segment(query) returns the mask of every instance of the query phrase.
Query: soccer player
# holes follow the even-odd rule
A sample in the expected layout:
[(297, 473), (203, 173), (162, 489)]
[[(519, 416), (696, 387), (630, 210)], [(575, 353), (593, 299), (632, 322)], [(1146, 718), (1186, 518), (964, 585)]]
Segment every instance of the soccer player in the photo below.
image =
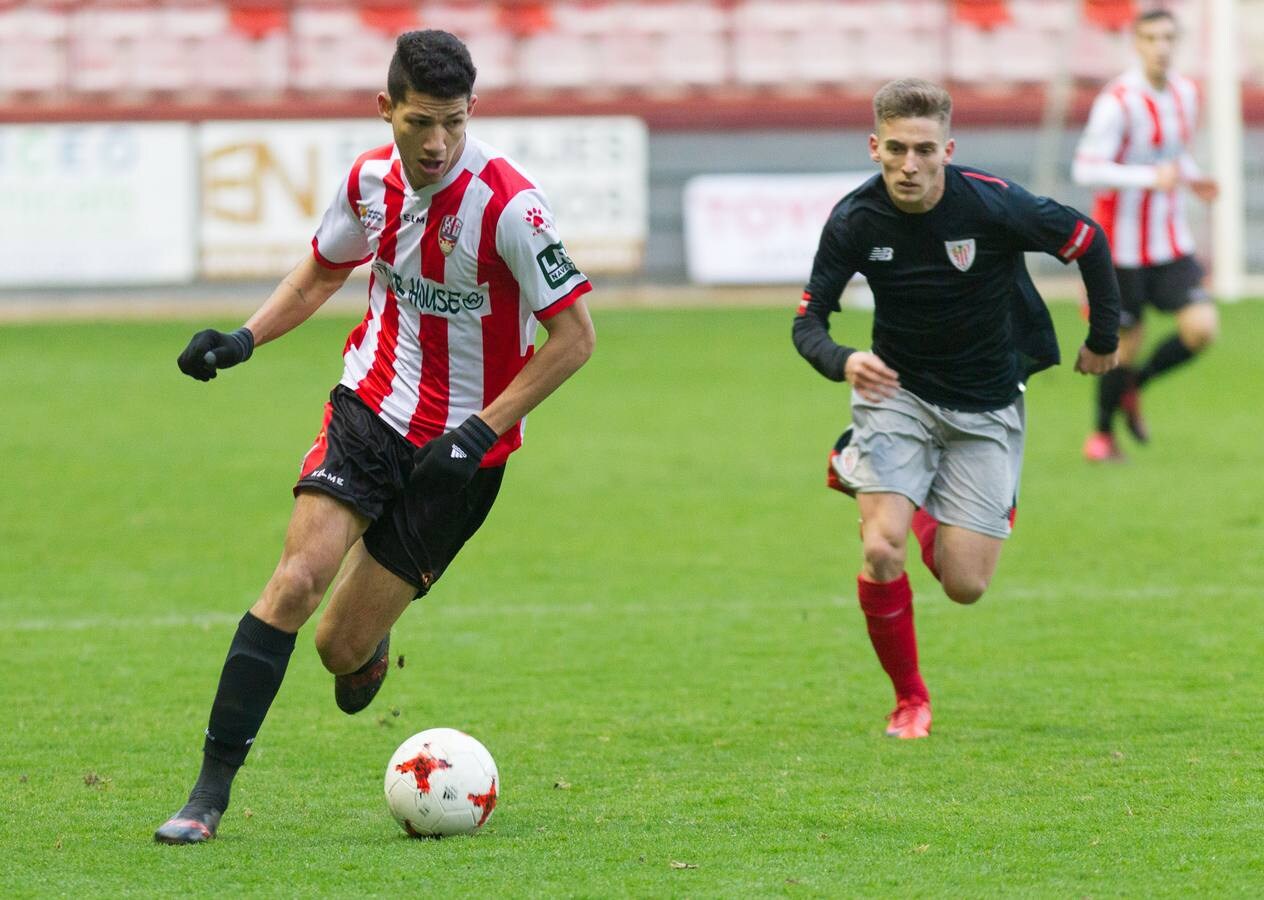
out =
[[(1139, 393), (1153, 378), (1186, 363), (1214, 341), (1219, 327), (1216, 307), (1202, 287), (1203, 272), (1193, 256), (1194, 242), (1183, 211), (1186, 187), (1204, 202), (1214, 201), (1219, 190), (1216, 181), (1203, 177), (1188, 151), (1198, 118), (1199, 91), (1190, 80), (1170, 71), (1179, 29), (1171, 13), (1160, 9), (1142, 13), (1134, 23), (1134, 44), (1140, 65), (1111, 81), (1096, 98), (1072, 168), (1075, 182), (1101, 189), (1095, 198), (1094, 218), (1100, 222), (1111, 245), (1121, 294), (1120, 366), (1103, 377), (1098, 384), (1096, 422), (1082, 449), (1089, 461), (1114, 461), (1124, 458), (1112, 431), (1115, 412), (1122, 409), (1126, 426), (1138, 442), (1146, 443), (1150, 436), (1140, 410)], [(1134, 367), (1143, 339), (1143, 309), (1147, 303), (1176, 317), (1176, 332), (1158, 345), (1140, 369)]]
[[(531, 179), (498, 152), (468, 133), (476, 71), (466, 47), (450, 33), (430, 30), (400, 35), (377, 110), (393, 131), (393, 142), (360, 155), (332, 200), (313, 240), (313, 248), (241, 328), (226, 334), (211, 330), (196, 333), (178, 360), (181, 371), (204, 382), (302, 323), (338, 289), (356, 266), (371, 262), (368, 313), (345, 341), (343, 375), (331, 394), (317, 438), (301, 462), (295, 502), (279, 563), (258, 600), (242, 618), (227, 653), (206, 732), (201, 771), (185, 806), (156, 830), (155, 840), (178, 845), (213, 839), (236, 775), (281, 684), (298, 632), (334, 585), (314, 638), (322, 662), (334, 676), (335, 701), (348, 714), (367, 707), (388, 673), (389, 629), (411, 602), (428, 591), (483, 522), (496, 498), (508, 456), (522, 444), (523, 417), (584, 364), (593, 350), (594, 331), (583, 299), (591, 284), (564, 252), (546, 199)], [(549, 337), (534, 353), (536, 322), (543, 322)]]
[[(831, 484), (855, 496), (860, 510), (863, 565), (858, 578), (859, 599), (874, 649), (895, 690), (896, 708), (888, 717), (887, 735), (907, 739), (928, 737), (932, 723), (929, 693), (919, 671), (910, 584), (905, 569), (907, 539), (911, 527), (922, 547), (922, 558), (950, 599), (965, 605), (977, 601), (989, 585), (1014, 517), (1025, 433), (1023, 393), (1027, 376), (1060, 361), (1052, 321), (1025, 268), (1024, 251), (1044, 251), (1067, 263), (1078, 262), (1090, 303), (1090, 330), (1074, 364), (1077, 372), (1100, 375), (1115, 366), (1119, 299), (1107, 242), (1093, 221), (1070, 208), (985, 172), (951, 164), (955, 144), (949, 133), (952, 100), (943, 87), (915, 78), (886, 83), (874, 96), (875, 132), (869, 136), (870, 155), (882, 171), (838, 202), (825, 226), (792, 331), (796, 349), (824, 377), (851, 385), (852, 424), (831, 454)], [(859, 271), (869, 280), (875, 303), (871, 351), (843, 346), (831, 339), (827, 325), (847, 281)]]

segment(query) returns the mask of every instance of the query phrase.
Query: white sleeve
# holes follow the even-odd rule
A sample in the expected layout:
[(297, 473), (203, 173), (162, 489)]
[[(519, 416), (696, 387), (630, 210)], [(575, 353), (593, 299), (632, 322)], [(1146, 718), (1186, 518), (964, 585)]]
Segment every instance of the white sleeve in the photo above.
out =
[(373, 254), (361, 219), (351, 207), (348, 194), (348, 181), (344, 178), (336, 195), (326, 210), (312, 241), (313, 252), (317, 262), (326, 267), (334, 269), (352, 268), (370, 260)]
[(1198, 90), (1192, 83), (1185, 82), (1190, 85), (1186, 102), (1188, 119), (1191, 138), (1179, 160), (1180, 173), (1185, 180), (1196, 180), (1203, 177), (1202, 171), (1190, 152), (1194, 134), (1198, 130), (1200, 112), (1199, 105), (1200, 96)]
[(1088, 122), (1078, 144), (1072, 170), (1073, 180), (1080, 185), (1105, 188), (1149, 188), (1154, 186), (1157, 176), (1154, 165), (1122, 164), (1114, 161), (1123, 145), (1127, 123), (1121, 103), (1111, 94), (1100, 94), (1094, 102)]
[(552, 213), (544, 196), (538, 189), (533, 188), (517, 193), (505, 207), (497, 224), (496, 241), (497, 251), (517, 281), (522, 295), (528, 302), (538, 319), (544, 320), (568, 307), (591, 289), (589, 281), (569, 257), (557, 232)]

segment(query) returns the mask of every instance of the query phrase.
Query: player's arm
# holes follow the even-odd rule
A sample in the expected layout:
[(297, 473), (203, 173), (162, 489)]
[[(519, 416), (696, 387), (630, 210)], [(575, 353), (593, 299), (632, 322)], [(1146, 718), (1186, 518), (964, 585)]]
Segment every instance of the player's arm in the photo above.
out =
[(592, 289), (589, 281), (568, 257), (554, 226), (552, 214), (543, 195), (535, 189), (519, 192), (504, 209), (497, 224), (496, 250), (518, 284), (523, 298), (548, 333), (545, 341), (498, 396), (456, 428), (424, 445), (416, 456), (411, 481), (423, 490), (444, 493), (456, 492), (471, 479), (499, 436), (503, 435), (584, 365), (594, 351), (595, 333), (583, 296)]
[(581, 299), (542, 323), (548, 338), (500, 395), (479, 413), (479, 417), (499, 436), (524, 417), (585, 364), (591, 356), (595, 345), (595, 331), (585, 302)]
[(425, 444), (416, 456), (412, 476), (414, 484), (438, 493), (454, 493), (470, 480), (499, 436), (509, 430), (585, 364), (592, 354), (595, 344), (595, 331), (584, 300), (579, 299), (542, 322), (548, 334), (545, 342), (500, 394), (480, 412), (469, 417), (457, 428)]
[(1154, 164), (1127, 164), (1116, 161), (1124, 142), (1128, 125), (1121, 99), (1109, 93), (1099, 95), (1093, 105), (1088, 122), (1077, 147), (1072, 169), (1073, 181), (1083, 186), (1114, 189), (1141, 188), (1165, 191), (1174, 188), (1180, 179), (1180, 166), (1172, 161)]
[(344, 284), (352, 270), (372, 257), (363, 224), (351, 207), (348, 194), (348, 179), (344, 181), (324, 215), (312, 244), (313, 252), (285, 276), (262, 305), (243, 326), (227, 334), (211, 329), (198, 332), (178, 358), (178, 366), (185, 374), (202, 381), (213, 379), (219, 370), (245, 362), (257, 346), (276, 339), (304, 322)]
[(849, 259), (842, 233), (843, 225), (839, 217), (833, 215), (823, 230), (808, 283), (805, 287), (792, 330), (793, 343), (798, 351), (820, 374), (833, 381), (848, 381), (865, 399), (878, 400), (898, 390), (898, 375), (875, 354), (839, 344), (832, 339), (829, 330), (830, 314), (841, 309), (839, 301), (845, 286), (857, 270), (855, 263)]
[(1011, 183), (1007, 189), (995, 195), (996, 201), (1001, 203), (1010, 232), (1016, 236), (1018, 249), (1044, 252), (1055, 257), (1065, 264), (1077, 263), (1086, 290), (1089, 309), (1089, 332), (1077, 356), (1075, 371), (1087, 374), (1102, 374), (1116, 366), (1121, 300), (1109, 244), (1100, 225), (1075, 209), (1045, 197), (1034, 196), (1020, 186)]
[(209, 329), (197, 332), (178, 359), (178, 365), (185, 374), (202, 381), (213, 379), (219, 370), (231, 367), (248, 360), (256, 347), (281, 336), (305, 321), (344, 284), (350, 274), (351, 268), (333, 269), (322, 266), (313, 256), (305, 259), (283, 278), (265, 302), (242, 327), (227, 333)]

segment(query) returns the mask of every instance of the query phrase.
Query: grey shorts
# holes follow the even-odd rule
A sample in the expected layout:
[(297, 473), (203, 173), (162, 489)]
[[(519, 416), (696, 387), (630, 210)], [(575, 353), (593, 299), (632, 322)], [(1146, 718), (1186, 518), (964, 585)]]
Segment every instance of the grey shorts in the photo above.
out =
[(858, 493), (900, 493), (941, 522), (1002, 539), (1008, 537), (1020, 479), (1025, 431), (1024, 401), (1021, 396), (1009, 407), (987, 412), (964, 412), (938, 407), (902, 389), (895, 396), (874, 404), (852, 391), (853, 437), (834, 463), (838, 476)]

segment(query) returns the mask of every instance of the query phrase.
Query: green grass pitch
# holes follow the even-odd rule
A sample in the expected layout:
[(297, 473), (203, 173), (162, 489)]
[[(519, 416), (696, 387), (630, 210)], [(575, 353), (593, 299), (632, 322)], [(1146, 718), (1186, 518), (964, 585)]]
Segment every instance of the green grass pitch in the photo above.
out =
[[(256, 597), (278, 555), (298, 462), (315, 435), (350, 320), (322, 317), (207, 386), (180, 376), (173, 361), (194, 329), (191, 322), (8, 325), (0, 329), (4, 482), (0, 527), (0, 849), (0, 895), (565, 896), (1260, 896), (1264, 886), (1264, 744), (1260, 666), (1264, 616), (1260, 348), (1264, 343), (1264, 302), (1223, 307), (1223, 341), (1192, 367), (1155, 384), (1145, 398), (1155, 441), (1121, 466), (1091, 468), (1080, 460), (1092, 384), (1065, 365), (1031, 382), (1027, 458), (1018, 525), (987, 597), (972, 609), (952, 605), (911, 557), (923, 670), (936, 702), (933, 738), (904, 744), (880, 736), (891, 691), (868, 645), (853, 586), (860, 559), (854, 504), (823, 487), (826, 450), (847, 419), (845, 390), (816, 376), (791, 348), (791, 309), (600, 310), (598, 350), (589, 366), (534, 414), (491, 519), (433, 593), (400, 620), (391, 650), (404, 656), (371, 709), (353, 718), (339, 713), (305, 627), (282, 692), (239, 779), (218, 840), (204, 847), (156, 847), (151, 830), (180, 805), (199, 764), (200, 737), (234, 622)], [(388, 756), (406, 735), (438, 724), (467, 729), (491, 748), (503, 777), (502, 802), (483, 834), (437, 842), (408, 840), (385, 812), (380, 783)], [(1055, 308), (1065, 354), (1072, 356), (1084, 329), (1070, 304)], [(867, 315), (835, 317), (836, 337), (863, 343)]]

